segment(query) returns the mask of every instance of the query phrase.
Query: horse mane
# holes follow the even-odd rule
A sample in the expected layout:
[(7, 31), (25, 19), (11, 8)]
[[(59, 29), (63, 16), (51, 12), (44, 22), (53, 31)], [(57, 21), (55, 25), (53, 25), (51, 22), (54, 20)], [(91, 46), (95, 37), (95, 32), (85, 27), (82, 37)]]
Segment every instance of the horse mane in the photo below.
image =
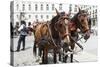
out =
[(89, 18), (88, 21), (89, 29), (91, 29), (91, 18)]
[(53, 25), (57, 22), (59, 17), (61, 16), (57, 15), (51, 19), (51, 24), (53, 24)]
[(79, 12), (72, 17), (71, 21), (76, 22), (74, 23), (78, 23), (76, 21), (80, 22), (79, 21), (78, 18), (77, 18), (80, 13), (86, 13), (86, 11), (85, 10), (81, 10), (81, 12)]
[(71, 21), (73, 21), (74, 23), (78, 23), (75, 21), (78, 21), (78, 18), (77, 18), (79, 14), (79, 13), (75, 14), (71, 19)]
[(60, 16), (58, 15), (57, 15), (51, 19), (50, 25), (52, 36), (54, 39), (58, 39), (59, 37), (58, 31), (55, 30), (55, 24), (58, 20)]

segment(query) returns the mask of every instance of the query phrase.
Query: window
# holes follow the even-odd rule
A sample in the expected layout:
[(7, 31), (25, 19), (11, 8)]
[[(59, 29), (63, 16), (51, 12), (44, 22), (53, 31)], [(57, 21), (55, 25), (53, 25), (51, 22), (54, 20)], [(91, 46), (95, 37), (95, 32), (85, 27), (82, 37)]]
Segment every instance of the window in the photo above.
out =
[(31, 18), (31, 15), (29, 15), (29, 18)]
[(74, 11), (77, 12), (77, 5), (75, 5)]
[(95, 8), (95, 6), (92, 7)]
[(38, 15), (35, 15), (36, 20), (38, 17)]
[(41, 19), (43, 19), (43, 15), (41, 15)]
[(91, 6), (90, 9), (91, 11)]
[(93, 13), (94, 15), (94, 11), (93, 9)]
[(38, 5), (36, 3), (35, 5), (35, 11), (39, 10), (38, 9)]
[(17, 3), (16, 8), (17, 6), (17, 10), (19, 10), (19, 5)]
[(25, 8), (25, 4), (23, 4), (23, 7), (22, 9), (24, 12)]
[(29, 4), (29, 10), (31, 10), (31, 4)]
[(97, 19), (97, 15), (95, 15), (96, 20)]
[(19, 17), (17, 13), (16, 17), (18, 18)]
[(41, 10), (43, 10), (43, 4), (41, 4)]
[(52, 10), (54, 10), (54, 4), (52, 4)]
[(90, 14), (91, 16), (91, 11)]
[(73, 11), (72, 10), (72, 4), (70, 4), (69, 8), (69, 12)]
[(74, 11), (77, 12), (77, 8), (75, 7)]
[(97, 13), (97, 9), (96, 8), (95, 13)]
[(47, 14), (46, 18), (48, 19), (49, 17)]
[(46, 8), (46, 10), (49, 10), (49, 5), (47, 3)]
[(59, 4), (59, 10), (62, 10), (62, 4)]

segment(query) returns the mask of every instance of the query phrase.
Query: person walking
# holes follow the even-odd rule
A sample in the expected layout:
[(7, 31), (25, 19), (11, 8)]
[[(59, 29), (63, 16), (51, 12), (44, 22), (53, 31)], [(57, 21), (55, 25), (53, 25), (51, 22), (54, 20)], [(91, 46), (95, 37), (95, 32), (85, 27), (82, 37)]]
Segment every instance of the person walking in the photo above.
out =
[(25, 21), (21, 21), (21, 25), (18, 30), (20, 34), (18, 42), (17, 51), (18, 53), (20, 50), (21, 42), (23, 42), (23, 46), (22, 50), (25, 50), (25, 39), (28, 33), (28, 31), (26, 27), (26, 22)]
[(32, 32), (31, 23), (30, 21), (28, 24), (28, 31), (29, 29), (28, 33), (31, 37)]

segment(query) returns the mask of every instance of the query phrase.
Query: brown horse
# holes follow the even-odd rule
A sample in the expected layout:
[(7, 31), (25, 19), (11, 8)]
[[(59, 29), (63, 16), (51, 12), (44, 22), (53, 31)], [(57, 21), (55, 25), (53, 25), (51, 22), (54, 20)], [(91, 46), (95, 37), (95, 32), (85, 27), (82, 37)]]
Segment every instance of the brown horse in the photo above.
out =
[[(68, 29), (69, 15), (64, 12), (59, 13), (56, 9), (56, 11), (57, 15), (49, 22), (47, 23), (39, 24), (35, 29), (35, 40), (33, 50), (34, 55), (36, 55), (36, 48), (39, 48), (40, 51), (38, 52), (42, 52), (43, 50), (42, 62), (43, 64), (47, 64), (48, 62), (48, 51), (49, 49), (53, 49), (54, 57), (54, 63), (58, 62), (57, 61), (56, 54), (59, 53), (60, 49), (62, 45), (66, 45), (67, 46), (70, 42), (69, 35), (68, 37), (69, 32)], [(40, 54), (41, 56), (41, 53)]]
[[(78, 43), (76, 42), (79, 40), (78, 33), (77, 29), (80, 29), (80, 31), (83, 35), (84, 33), (83, 37), (86, 41), (90, 36), (90, 29), (91, 25), (90, 27), (91, 24), (90, 19), (89, 19), (87, 11), (83, 10), (82, 11), (79, 7), (79, 12), (75, 15), (74, 15), (70, 21), (69, 26), (70, 31), (71, 35), (70, 37), (71, 41), (70, 45), (72, 50), (74, 50), (75, 44), (75, 43), (82, 49), (84, 48)], [(71, 59), (71, 62), (73, 62), (73, 54), (70, 55)], [(65, 59), (64, 62), (66, 62), (68, 55), (67, 55), (63, 58)]]

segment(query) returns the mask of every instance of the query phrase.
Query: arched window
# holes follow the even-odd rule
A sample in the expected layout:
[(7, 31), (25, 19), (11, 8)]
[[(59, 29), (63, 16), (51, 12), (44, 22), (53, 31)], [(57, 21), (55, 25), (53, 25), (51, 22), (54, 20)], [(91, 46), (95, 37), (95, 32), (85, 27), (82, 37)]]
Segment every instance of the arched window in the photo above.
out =
[(31, 4), (29, 4), (29, 10), (31, 10)]
[(35, 5), (35, 11), (39, 10), (38, 9), (38, 5), (36, 3)]
[(41, 4), (41, 10), (43, 10), (43, 4)]
[(52, 10), (54, 10), (54, 4), (52, 4)]
[(97, 9), (95, 9), (95, 13), (97, 13)]
[(29, 15), (29, 18), (31, 18), (31, 15)]
[(69, 12), (73, 11), (72, 10), (72, 4), (70, 4), (69, 8)]
[(62, 4), (59, 4), (59, 10), (62, 10)]
[(22, 9), (24, 12), (25, 10), (25, 4), (23, 4)]
[(17, 20), (19, 17), (18, 13), (16, 16)]
[(38, 15), (35, 15), (35, 18), (38, 19)]
[(43, 15), (41, 15), (41, 19), (43, 19)]
[(46, 16), (47, 20), (49, 17), (47, 14)]
[(77, 12), (77, 5), (75, 5), (74, 11)]
[(47, 3), (46, 8), (46, 10), (49, 10), (49, 5)]
[(17, 4), (16, 6), (17, 8), (17, 12), (19, 9), (19, 4)]

